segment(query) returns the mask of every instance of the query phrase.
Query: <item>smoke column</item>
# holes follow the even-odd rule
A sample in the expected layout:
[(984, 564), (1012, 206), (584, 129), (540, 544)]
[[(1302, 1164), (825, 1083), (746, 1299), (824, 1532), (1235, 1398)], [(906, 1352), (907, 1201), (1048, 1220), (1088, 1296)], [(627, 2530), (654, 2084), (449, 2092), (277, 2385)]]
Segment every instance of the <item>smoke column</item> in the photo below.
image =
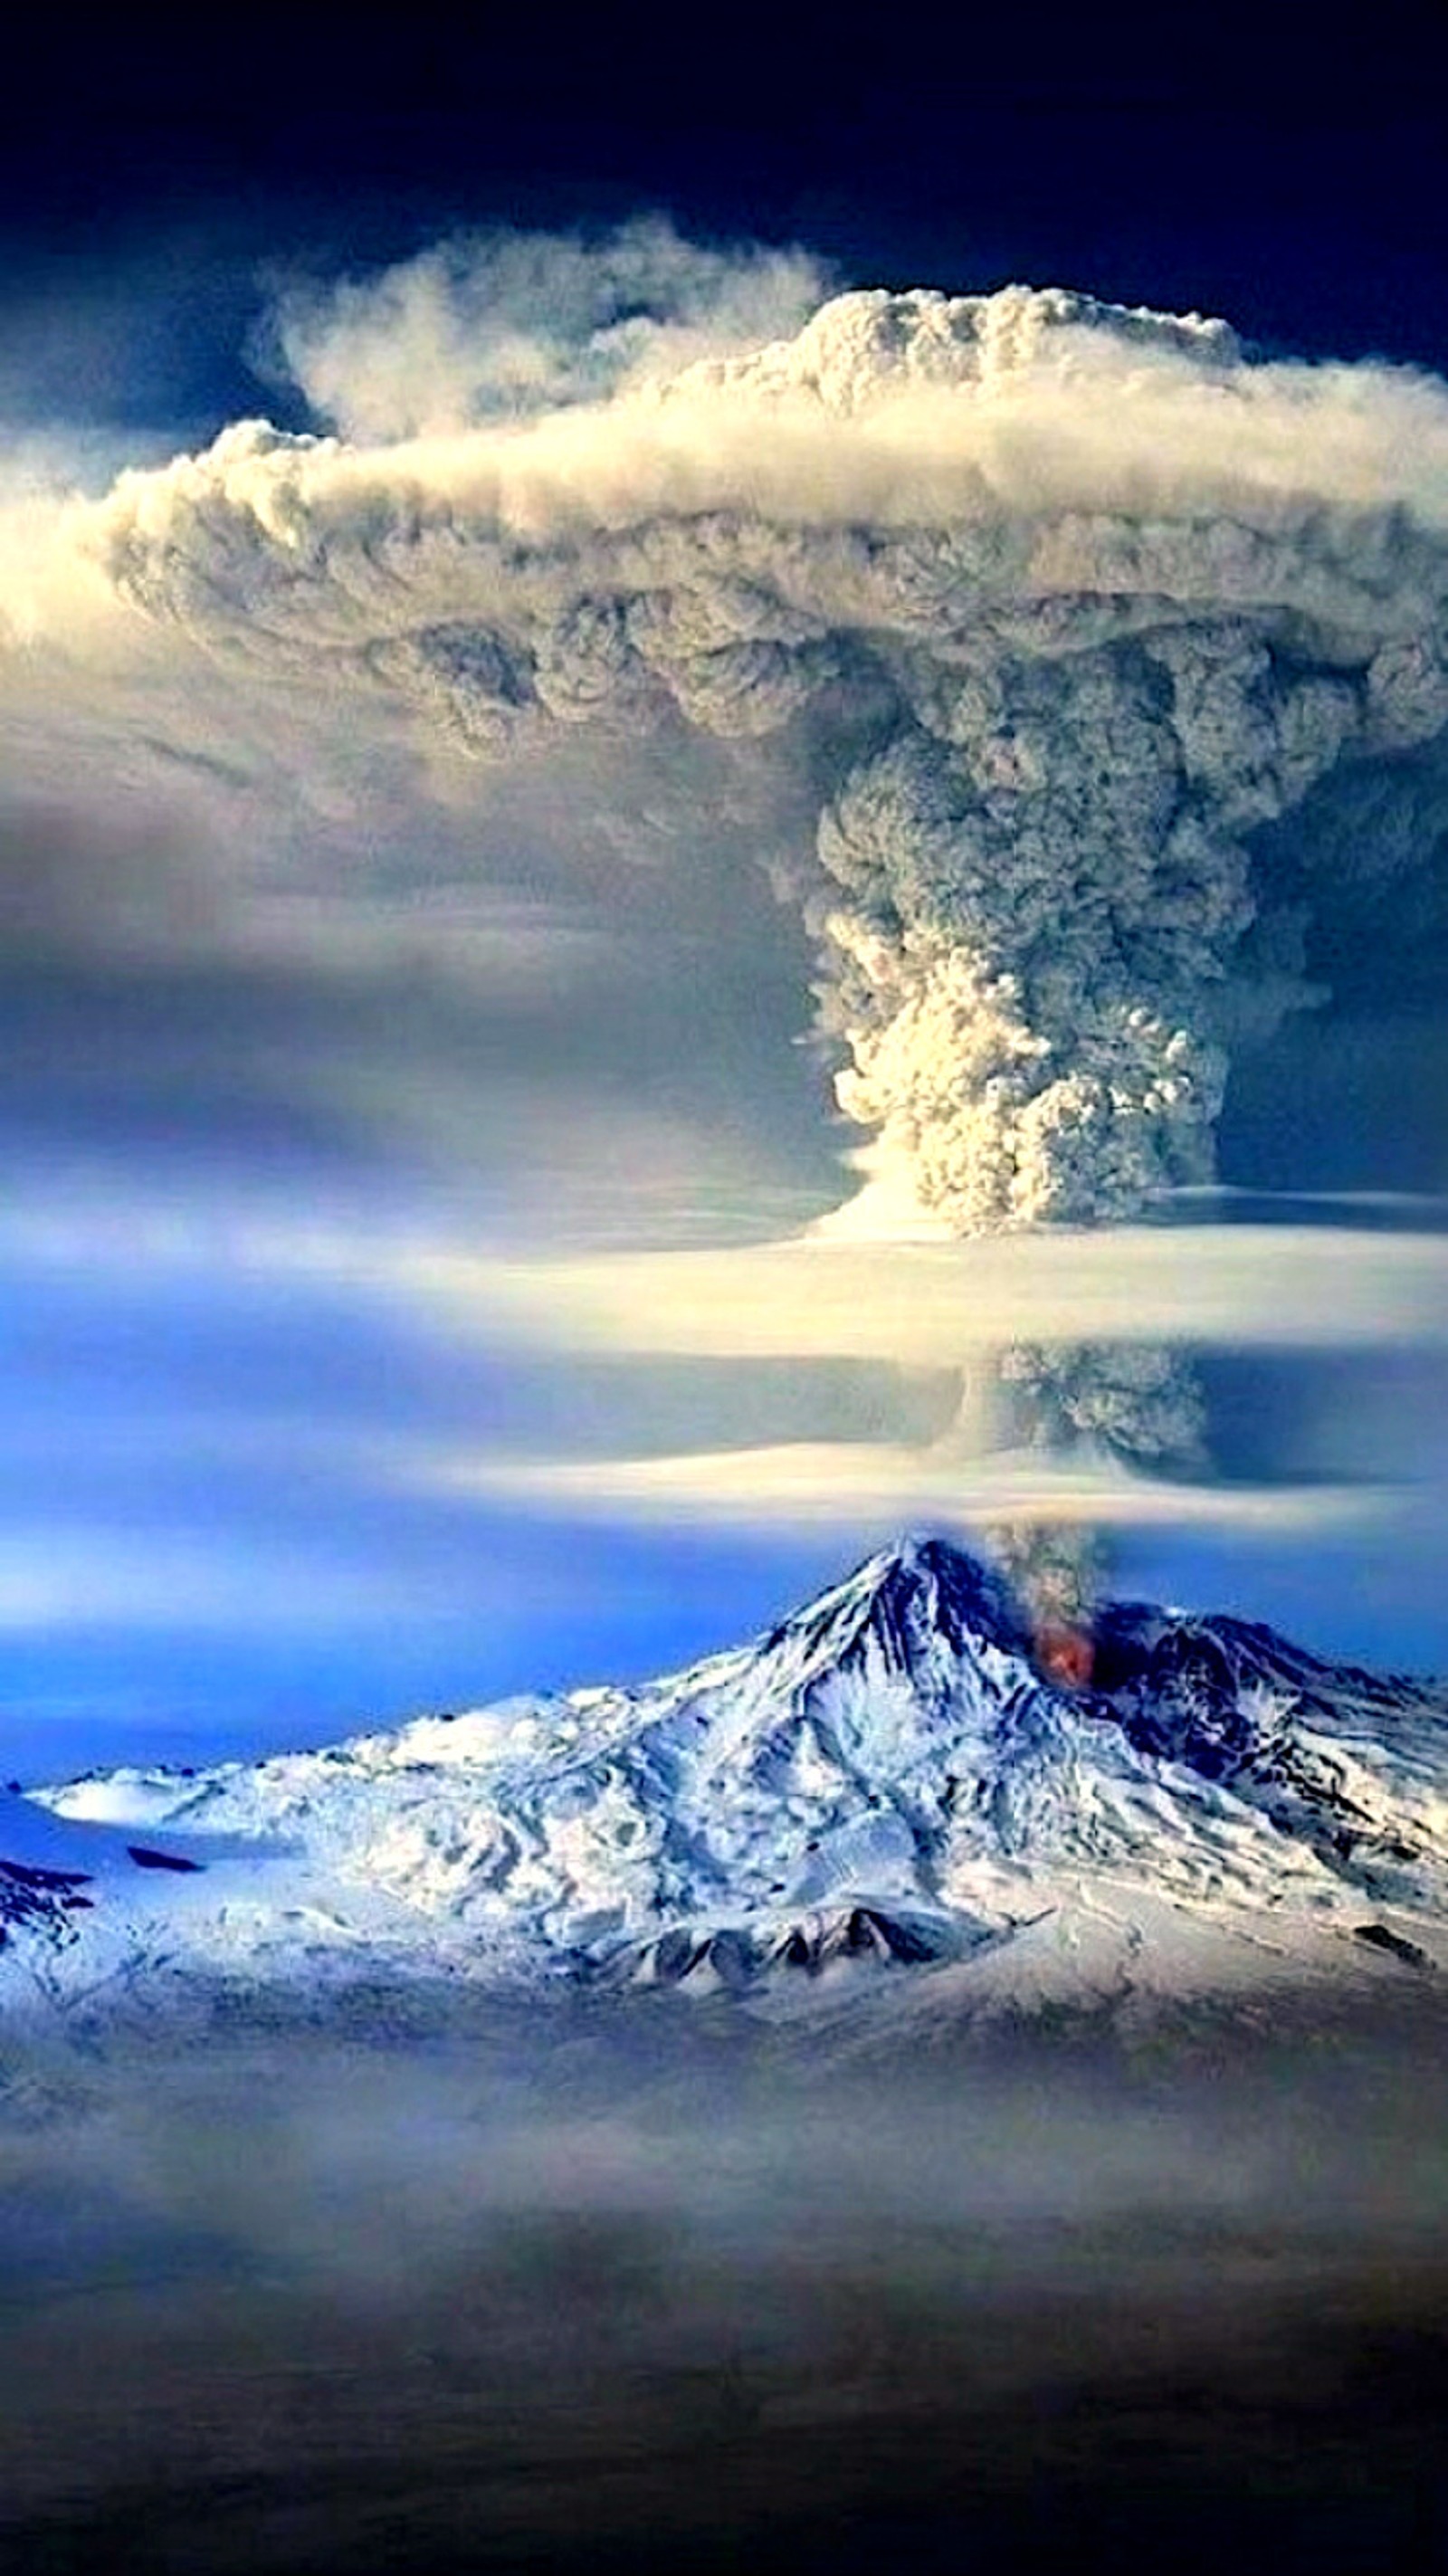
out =
[[(1210, 1181), (1232, 1037), (1304, 1000), (1300, 928), (1273, 889), (1262, 836), (1366, 762), (1410, 763), (1448, 722), (1448, 387), (1397, 369), (1267, 364), (1219, 323), (1111, 309), (1069, 292), (842, 294), (794, 328), (813, 283), (805, 264), (765, 255), (731, 272), (663, 233), (634, 230), (593, 254), (559, 243), (453, 253), (283, 317), (281, 341), (316, 402), (372, 443), (284, 435), (250, 422), (160, 472), (127, 475), (68, 532), (123, 602), (219, 654), (411, 699), (428, 721), (492, 760), (567, 728), (686, 725), (743, 741), (776, 734), (821, 785), (816, 846), (790, 872), (821, 954), (819, 1021), (837, 1053), (839, 1107), (874, 1140), (874, 1162), (958, 1234), (1135, 1219), (1167, 1188)], [(1169, 1352), (1090, 1347), (1011, 1350), (1001, 1370), (1029, 1438), (1171, 1468), (1202, 1457), (1202, 1407), (1190, 1369)], [(1040, 1561), (1056, 1596), (1081, 1588), (1090, 1553), (1056, 1537)], [(527, 314), (563, 312), (552, 339)]]

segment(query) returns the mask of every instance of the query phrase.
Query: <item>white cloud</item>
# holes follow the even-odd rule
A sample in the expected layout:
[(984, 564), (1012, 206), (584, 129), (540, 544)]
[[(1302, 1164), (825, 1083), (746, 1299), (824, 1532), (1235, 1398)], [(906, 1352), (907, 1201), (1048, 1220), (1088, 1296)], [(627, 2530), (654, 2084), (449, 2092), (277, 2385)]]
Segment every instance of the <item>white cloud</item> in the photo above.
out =
[(474, 1257), (457, 1248), (396, 1245), (385, 1256), (389, 1276), (419, 1298), (440, 1301), (486, 1333), (551, 1347), (724, 1358), (849, 1358), (947, 1369), (970, 1353), (1011, 1344), (1164, 1343), (1289, 1350), (1439, 1344), (1448, 1338), (1448, 1236), (1321, 1226), (1188, 1225), (1081, 1230), (948, 1241), (882, 1242), (821, 1235), (772, 1244), (533, 1262)]
[(663, 218), (639, 218), (602, 237), (509, 233), (456, 237), (375, 275), (318, 285), (294, 280), (282, 290), (267, 340), (316, 413), (362, 444), (457, 431), (489, 415), (525, 412), (601, 396), (797, 329), (825, 293), (821, 263), (802, 250), (709, 249), (684, 241)]
[[(385, 1219), (337, 1196), (302, 1213), (288, 1196), (259, 1188), (173, 1192), (164, 1204), (102, 1187), (84, 1165), (72, 1179), (0, 1214), (0, 1257), (140, 1279), (209, 1271), (228, 1278), (306, 1278), (380, 1296), (482, 1344), (548, 1351), (714, 1360), (852, 1360), (948, 1371), (1008, 1344), (1167, 1343), (1235, 1350), (1332, 1351), (1442, 1347), (1448, 1340), (1448, 1235), (1322, 1225), (1181, 1225), (1090, 1230), (969, 1240), (869, 1240), (816, 1232), (773, 1242), (522, 1257), (397, 1206)], [(639, 1150), (670, 1150), (665, 1128), (645, 1127)]]

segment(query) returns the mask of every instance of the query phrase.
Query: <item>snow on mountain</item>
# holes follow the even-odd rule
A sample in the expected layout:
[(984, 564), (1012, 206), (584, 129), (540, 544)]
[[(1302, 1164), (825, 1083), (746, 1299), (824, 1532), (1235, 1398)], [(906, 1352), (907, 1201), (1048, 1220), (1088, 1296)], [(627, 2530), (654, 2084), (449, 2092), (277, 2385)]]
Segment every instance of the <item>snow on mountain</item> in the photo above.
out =
[(0, 1802), (0, 2000), (67, 2003), (191, 1983), (326, 1985), (358, 1975), (500, 1983), (585, 1980), (732, 1989), (769, 2005), (877, 1967), (932, 1967), (961, 2001), (985, 2009), (1317, 1980), (1400, 1979), (1448, 1962), (1448, 1696), (1424, 1685), (1329, 1666), (1261, 1626), (1109, 1603), (1095, 1620), (1091, 1686), (1072, 1689), (1038, 1669), (1022, 1612), (995, 1574), (942, 1541), (924, 1538), (885, 1552), (756, 1641), (652, 1684), (529, 1698), (253, 1764), (114, 1772)]

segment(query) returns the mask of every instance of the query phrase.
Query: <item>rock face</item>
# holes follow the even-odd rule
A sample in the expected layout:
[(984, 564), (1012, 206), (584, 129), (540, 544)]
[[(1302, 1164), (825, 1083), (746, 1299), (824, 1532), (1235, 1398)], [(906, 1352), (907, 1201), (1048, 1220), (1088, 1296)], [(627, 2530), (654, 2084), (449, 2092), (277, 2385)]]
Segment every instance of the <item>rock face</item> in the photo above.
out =
[(89, 1778), (0, 1805), (0, 1998), (182, 1983), (330, 1988), (346, 1977), (710, 1985), (759, 2000), (876, 1970), (941, 1968), (983, 2008), (1306, 1979), (1423, 1976), (1448, 1955), (1448, 1699), (1428, 1686), (1330, 1666), (1258, 1625), (1112, 1602), (1095, 1619), (1088, 1686), (1072, 1687), (1039, 1661), (1020, 1606), (989, 1568), (929, 1537), (884, 1552), (753, 1643), (650, 1685), (525, 1699), (307, 1753), (195, 1772), (130, 1771)]
[(0, 1860), (0, 1943), (6, 1940), (19, 1929), (58, 1946), (68, 1938), (75, 1913), (89, 1910), (94, 1900), (83, 1892), (89, 1883), (89, 1873), (49, 1871), (12, 1860)]

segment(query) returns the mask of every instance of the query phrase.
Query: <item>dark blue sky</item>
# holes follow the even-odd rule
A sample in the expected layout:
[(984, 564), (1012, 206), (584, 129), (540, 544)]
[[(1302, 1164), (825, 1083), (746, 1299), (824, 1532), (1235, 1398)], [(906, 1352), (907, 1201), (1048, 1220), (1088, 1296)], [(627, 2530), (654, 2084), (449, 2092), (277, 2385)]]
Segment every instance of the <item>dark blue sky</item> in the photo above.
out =
[[(1448, 364), (1448, 299), (1439, 200), (1448, 35), (1381, 6), (1306, 31), (1299, 12), (1011, 13), (883, 20), (862, 43), (831, 19), (732, 11), (718, 21), (480, 14), (472, 23), (299, 14), (253, 26), (219, 17), (166, 37), (123, 15), (84, 31), (58, 16), (12, 37), (0, 105), (0, 410), (12, 435), (60, 430), (113, 460), (203, 440), (240, 413), (302, 414), (268, 373), (258, 332), (279, 269), (327, 275), (402, 259), (442, 234), (497, 225), (606, 228), (642, 210), (665, 212), (692, 238), (803, 242), (850, 284), (1070, 283), (1112, 300), (1220, 313), (1277, 350)], [(525, 1686), (655, 1670), (747, 1631), (840, 1566), (839, 1535), (711, 1537), (520, 1519), (476, 1499), (406, 1496), (358, 1472), (378, 1443), (525, 1438), (593, 1404), (604, 1440), (615, 1395), (578, 1371), (532, 1377), (458, 1336), (324, 1286), (110, 1265), (81, 1235), (16, 1245), (1, 1264), (0, 1531), (24, 1577), (5, 1616), (0, 1762), (30, 1777), (124, 1754), (290, 1741)], [(294, 1209), (361, 1203), (398, 1185), (451, 1219), (462, 1168), (468, 1212), (507, 1234), (509, 1174), (527, 1201), (527, 1145), (505, 1151), (515, 1037), (504, 1013), (469, 1031), (447, 993), (376, 988), (338, 1003), (276, 973), (238, 1008), (221, 969), (172, 962), (170, 999), (130, 951), (78, 955), (64, 892), (11, 902), (0, 866), (0, 926), (7, 938), (3, 1137), (15, 1208), (45, 1211), (57, 1173), (84, 1162), (80, 1199), (194, 1210), (245, 1176)], [(1227, 1119), (1230, 1177), (1262, 1188), (1442, 1188), (1441, 1120), (1395, 1114), (1402, 1087), (1440, 1081), (1441, 932), (1433, 921), (1404, 947), (1403, 1016), (1384, 1043), (1372, 994), (1354, 1002), (1351, 931), (1331, 963), (1346, 999), (1334, 1036), (1288, 1035), (1268, 1116), (1245, 1079)], [(745, 964), (697, 983), (698, 1098), (687, 1098), (670, 1008), (618, 976), (645, 1089), (668, 1060), (679, 1136), (733, 1090), (751, 1171), (807, 1213), (830, 1197), (819, 1081), (787, 1058), (799, 958), (781, 953), (774, 992)], [(1122, 1581), (1258, 1609), (1350, 1651), (1420, 1661), (1448, 1647), (1421, 1537), (1406, 1555), (1157, 1538), (1124, 1551)], [(497, 1132), (485, 1174), (442, 1135), (448, 1099), (464, 1129), (485, 1092)], [(571, 1066), (555, 1033), (548, 1079), (594, 1096), (619, 1067)], [(378, 1134), (369, 1086), (421, 1096)], [(739, 1072), (744, 1052), (782, 1099), (777, 1132), (759, 1142), (768, 1082)], [(1390, 1402), (1437, 1406), (1431, 1375)], [(99, 860), (113, 889), (132, 862), (121, 847)]]
[(139, 337), (127, 406), (148, 419), (147, 370), (167, 368), (183, 408), (236, 410), (233, 358), (258, 258), (275, 254), (370, 266), (457, 226), (610, 224), (646, 205), (667, 208), (690, 234), (806, 240), (851, 279), (898, 285), (1069, 281), (1110, 299), (1227, 313), (1245, 333), (1288, 348), (1439, 361), (1448, 330), (1437, 194), (1448, 44), (1441, 10), (1355, 5), (1310, 26), (1296, 9), (1233, 3), (1207, 12), (1135, 9), (900, 12), (854, 43), (826, 12), (735, 10), (708, 33), (677, 12), (408, 14), (406, 22), (300, 10), (268, 38), (208, 22), (183, 44), (120, 12), (77, 33), (65, 17), (26, 13), (0, 104), (0, 202), (11, 282), (49, 302), (103, 295), (114, 262), (149, 268), (167, 307), (165, 334)]

